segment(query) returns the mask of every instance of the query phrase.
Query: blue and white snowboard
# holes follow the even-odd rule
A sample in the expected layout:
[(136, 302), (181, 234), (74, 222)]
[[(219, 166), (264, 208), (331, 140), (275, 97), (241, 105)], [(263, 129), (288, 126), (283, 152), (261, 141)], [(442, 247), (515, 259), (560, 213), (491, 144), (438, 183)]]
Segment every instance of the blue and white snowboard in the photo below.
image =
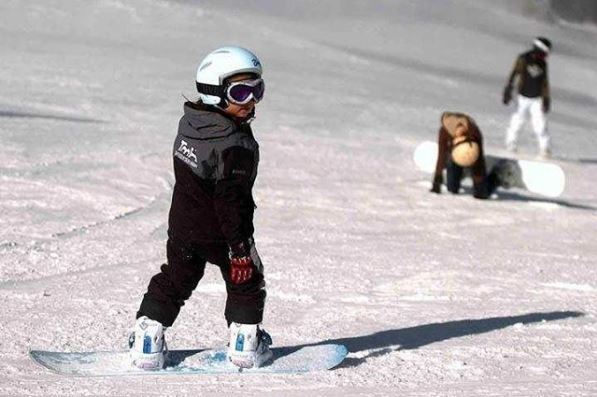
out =
[(131, 365), (128, 351), (90, 352), (75, 353), (34, 350), (29, 352), (30, 357), (37, 363), (56, 373), (80, 376), (164, 375), (215, 374), (238, 373), (303, 373), (330, 369), (340, 364), (348, 354), (346, 346), (335, 344), (324, 344), (312, 346), (272, 348), (273, 358), (270, 363), (259, 368), (247, 369), (241, 369), (228, 362), (226, 349), (188, 350), (175, 350), (169, 352), (165, 368), (160, 370), (148, 371), (139, 369)]

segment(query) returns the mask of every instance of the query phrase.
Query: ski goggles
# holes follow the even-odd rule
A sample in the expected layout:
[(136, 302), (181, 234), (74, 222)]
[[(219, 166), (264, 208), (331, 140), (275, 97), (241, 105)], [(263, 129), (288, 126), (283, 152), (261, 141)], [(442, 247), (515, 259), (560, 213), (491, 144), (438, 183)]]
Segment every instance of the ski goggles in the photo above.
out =
[(225, 92), (228, 100), (233, 103), (240, 105), (246, 104), (253, 100), (257, 103), (262, 100), (263, 96), (264, 96), (265, 86), (263, 79), (259, 78), (258, 79), (237, 81), (230, 83), (227, 87)]

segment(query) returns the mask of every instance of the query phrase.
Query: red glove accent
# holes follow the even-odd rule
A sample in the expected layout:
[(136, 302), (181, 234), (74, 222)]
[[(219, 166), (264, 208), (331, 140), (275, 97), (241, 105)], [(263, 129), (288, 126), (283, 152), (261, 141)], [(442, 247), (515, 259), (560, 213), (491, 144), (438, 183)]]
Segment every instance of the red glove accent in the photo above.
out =
[(250, 256), (246, 256), (240, 257), (233, 256), (230, 260), (231, 269), (230, 272), (231, 281), (235, 284), (242, 284), (250, 280), (253, 274), (254, 263)]

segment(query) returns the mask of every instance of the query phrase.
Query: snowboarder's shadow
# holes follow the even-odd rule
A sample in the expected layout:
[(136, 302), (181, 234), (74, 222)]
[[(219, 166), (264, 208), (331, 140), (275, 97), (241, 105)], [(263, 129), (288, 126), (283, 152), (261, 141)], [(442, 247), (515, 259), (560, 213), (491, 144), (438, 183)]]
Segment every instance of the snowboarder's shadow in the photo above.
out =
[[(583, 210), (593, 211), (597, 211), (597, 207), (581, 204), (579, 204), (568, 201), (557, 199), (539, 198), (498, 187), (497, 193), (496, 191), (498, 201), (521, 201), (537, 203), (554, 204), (564, 207)], [(467, 194), (472, 194), (472, 187), (464, 186), (460, 188)]]
[[(430, 344), (454, 338), (485, 333), (505, 328), (517, 324), (527, 324), (559, 320), (584, 316), (584, 313), (575, 311), (557, 311), (542, 313), (530, 313), (516, 316), (496, 317), (481, 319), (470, 319), (428, 324), (405, 328), (382, 331), (366, 335), (328, 340), (308, 345), (300, 345), (293, 347), (297, 350), (303, 347), (331, 343), (345, 345), (350, 353), (357, 353), (355, 357), (348, 357), (338, 368), (355, 367), (364, 363), (370, 358), (384, 355), (395, 351), (415, 349)], [(359, 355), (360, 351), (364, 353)]]
[(582, 164), (597, 164), (597, 158), (573, 158), (559, 157), (555, 157), (554, 159), (559, 161), (575, 163)]
[(24, 111), (14, 110), (0, 109), (0, 118), (15, 118), (38, 119), (45, 119), (63, 121), (73, 122), (88, 123), (103, 123), (106, 121), (97, 119), (83, 117), (79, 117), (66, 115), (58, 115), (52, 114), (42, 113), (31, 111)]

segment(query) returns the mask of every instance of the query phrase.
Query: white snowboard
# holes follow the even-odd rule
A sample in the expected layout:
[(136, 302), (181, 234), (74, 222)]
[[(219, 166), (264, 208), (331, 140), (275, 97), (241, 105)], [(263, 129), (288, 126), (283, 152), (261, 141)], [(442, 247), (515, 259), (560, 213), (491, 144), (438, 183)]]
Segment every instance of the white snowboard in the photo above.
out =
[(177, 350), (169, 352), (165, 368), (160, 370), (141, 370), (131, 365), (128, 351), (88, 352), (55, 352), (35, 350), (30, 351), (29, 355), (35, 362), (56, 373), (80, 376), (169, 375), (244, 373), (303, 373), (330, 369), (340, 364), (349, 352), (344, 345), (330, 344), (319, 345), (272, 348), (273, 358), (271, 362), (260, 368), (242, 370), (229, 362), (227, 358), (226, 349), (188, 350)]
[[(552, 163), (540, 161), (519, 160), (494, 156), (490, 155), (485, 155), (487, 171), (488, 173), (495, 165), (501, 182), (500, 186), (508, 188), (513, 187), (521, 188), (540, 195), (554, 198), (559, 196), (563, 193), (565, 186), (565, 175), (561, 167)], [(436, 142), (426, 141), (418, 145), (414, 153), (414, 161), (417, 167), (421, 170), (428, 173), (434, 173), (438, 154), (438, 146)]]

